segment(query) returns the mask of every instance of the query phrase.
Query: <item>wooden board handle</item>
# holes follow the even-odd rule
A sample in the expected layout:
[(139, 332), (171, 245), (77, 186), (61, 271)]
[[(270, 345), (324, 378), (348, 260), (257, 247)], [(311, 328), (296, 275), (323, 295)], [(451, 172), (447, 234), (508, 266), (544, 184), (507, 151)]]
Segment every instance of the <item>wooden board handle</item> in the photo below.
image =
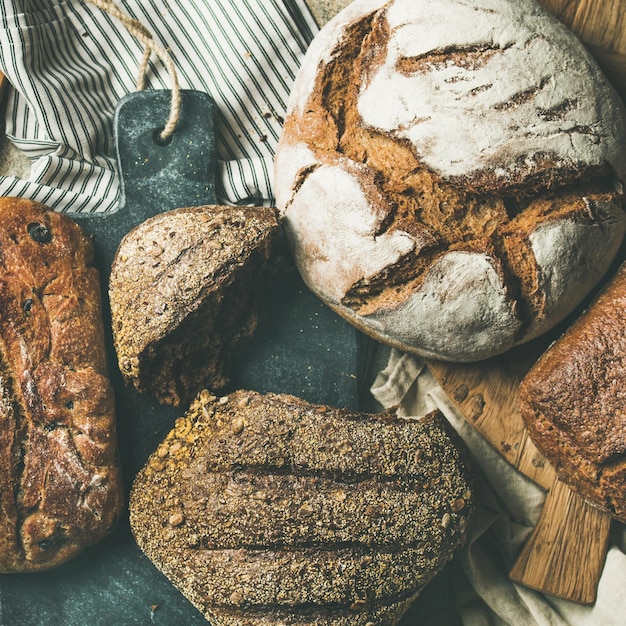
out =
[(480, 364), (452, 364), (428, 362), (434, 376), (458, 410), (514, 467), (547, 491), (546, 501), (536, 528), (522, 550), (510, 574), (511, 579), (530, 588), (581, 604), (594, 603), (606, 554), (611, 517), (589, 505), (557, 479), (554, 469), (539, 453), (530, 439), (523, 423), (518, 402), (518, 385), (538, 354), (536, 346), (525, 346)]
[(585, 605), (593, 604), (596, 600), (598, 584), (605, 561), (608, 544), (611, 520), (609, 515), (590, 505), (557, 479), (548, 493), (540, 518), (531, 536), (524, 546), (510, 574), (512, 580), (533, 589)]

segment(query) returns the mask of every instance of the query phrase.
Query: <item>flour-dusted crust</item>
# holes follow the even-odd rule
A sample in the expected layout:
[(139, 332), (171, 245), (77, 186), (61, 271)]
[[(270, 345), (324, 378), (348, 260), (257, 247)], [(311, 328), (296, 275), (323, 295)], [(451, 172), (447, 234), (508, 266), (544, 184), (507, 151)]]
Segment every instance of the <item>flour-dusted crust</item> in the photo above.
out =
[(30, 200), (4, 197), (0, 201), (0, 572), (29, 572), (48, 569), (65, 562), (112, 532), (124, 505), (117, 445), (114, 394), (107, 375), (99, 277), (93, 265), (93, 244), (72, 219)]
[(426, 356), (466, 362), (489, 357), (545, 332), (573, 310), (606, 272), (623, 238), (626, 226), (622, 186), (626, 171), (626, 136), (623, 105), (577, 38), (532, 0), (394, 0), (356, 0), (323, 28), (310, 47), (292, 92), (275, 163), (276, 195), (280, 219), (305, 282), (322, 300), (365, 332), (386, 343)]

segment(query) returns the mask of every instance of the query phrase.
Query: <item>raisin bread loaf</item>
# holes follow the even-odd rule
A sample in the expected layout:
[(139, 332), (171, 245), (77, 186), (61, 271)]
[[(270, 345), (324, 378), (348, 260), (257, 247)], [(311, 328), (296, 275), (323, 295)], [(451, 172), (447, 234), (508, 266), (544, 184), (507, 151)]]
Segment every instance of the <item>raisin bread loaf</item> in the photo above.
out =
[(626, 145), (623, 105), (578, 39), (533, 0), (356, 0), (324, 27), (309, 49), (293, 89), (275, 162), (276, 197), (281, 221), (305, 282), (329, 306), (368, 334), (395, 347), (429, 357), (458, 361), (481, 360), (542, 334), (569, 313), (597, 283), (614, 257), (626, 229), (623, 200)]
[(560, 478), (586, 499), (626, 523), (626, 265), (624, 265), (587, 310), (542, 356), (525, 377), (519, 391), (521, 412), (531, 439), (554, 467)]
[(189, 402), (202, 388), (221, 389), (227, 384), (228, 361), (257, 327), (269, 257), (279, 230), (273, 209), (257, 207), (202, 206), (165, 212), (147, 220), (127, 234), (120, 244), (112, 266), (109, 287), (114, 342), (120, 369), (126, 381), (132, 383), (139, 391), (152, 394), (159, 402), (176, 405)]
[(130, 501), (131, 528), (142, 551), (215, 626), (364, 626), (369, 623), (395, 625), (424, 586), (451, 558), (465, 539), (466, 527), (476, 504), (476, 483), (463, 443), (439, 413), (430, 414), (421, 421), (402, 419), (390, 412), (374, 416), (310, 404), (293, 396), (239, 391), (221, 399), (203, 391), (161, 444), (134, 481)]
[(114, 528), (124, 504), (117, 452), (114, 394), (107, 376), (99, 278), (93, 264), (93, 245), (73, 220), (29, 200), (0, 198), (0, 572), (25, 572), (46, 569), (66, 561), (105, 536)]

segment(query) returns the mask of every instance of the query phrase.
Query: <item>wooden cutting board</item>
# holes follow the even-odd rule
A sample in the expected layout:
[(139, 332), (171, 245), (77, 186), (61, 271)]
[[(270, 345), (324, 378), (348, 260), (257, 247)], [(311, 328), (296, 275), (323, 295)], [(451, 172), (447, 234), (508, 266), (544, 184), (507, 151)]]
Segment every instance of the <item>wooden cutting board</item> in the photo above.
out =
[[(589, 505), (558, 480), (553, 469), (537, 450), (526, 432), (519, 409), (517, 394), (520, 381), (540, 355), (563, 328), (548, 336), (483, 363), (463, 365), (429, 362), (430, 369), (449, 397), (466, 418), (512, 465), (547, 491), (547, 497), (540, 519), (510, 573), (511, 579), (531, 588), (582, 604), (592, 604), (596, 598), (598, 584), (606, 557), (611, 520), (608, 515)], [(626, 0), (539, 0), (542, 4), (572, 29), (587, 46), (622, 97), (626, 102)]]

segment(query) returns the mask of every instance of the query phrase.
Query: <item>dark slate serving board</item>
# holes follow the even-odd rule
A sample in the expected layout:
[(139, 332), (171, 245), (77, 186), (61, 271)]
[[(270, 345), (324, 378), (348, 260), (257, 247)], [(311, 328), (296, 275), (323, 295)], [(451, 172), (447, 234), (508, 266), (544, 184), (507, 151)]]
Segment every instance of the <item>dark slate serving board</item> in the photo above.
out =
[[(180, 122), (171, 142), (161, 146), (154, 136), (168, 115), (170, 94), (167, 90), (133, 93), (120, 102), (114, 124), (119, 165), (123, 183), (123, 197), (116, 212), (73, 216), (95, 240), (97, 266), (106, 287), (112, 260), (121, 238), (131, 229), (153, 215), (176, 208), (215, 203), (215, 176), (216, 168), (213, 101), (204, 93), (184, 90)], [(0, 576), (0, 626), (124, 626), (134, 624), (192, 625), (207, 624), (201, 614), (159, 573), (135, 545), (125, 516), (112, 536), (65, 565), (44, 573)], [(313, 402), (358, 408), (358, 367), (362, 354), (360, 335), (313, 296), (293, 269), (271, 277), (265, 319), (252, 343), (233, 368), (231, 387), (292, 393)], [(116, 391), (119, 440), (127, 493), (134, 475), (184, 410), (162, 406), (124, 385), (115, 361), (110, 334), (107, 338), (111, 378)], [(110, 330), (108, 306), (104, 287), (105, 326)]]

